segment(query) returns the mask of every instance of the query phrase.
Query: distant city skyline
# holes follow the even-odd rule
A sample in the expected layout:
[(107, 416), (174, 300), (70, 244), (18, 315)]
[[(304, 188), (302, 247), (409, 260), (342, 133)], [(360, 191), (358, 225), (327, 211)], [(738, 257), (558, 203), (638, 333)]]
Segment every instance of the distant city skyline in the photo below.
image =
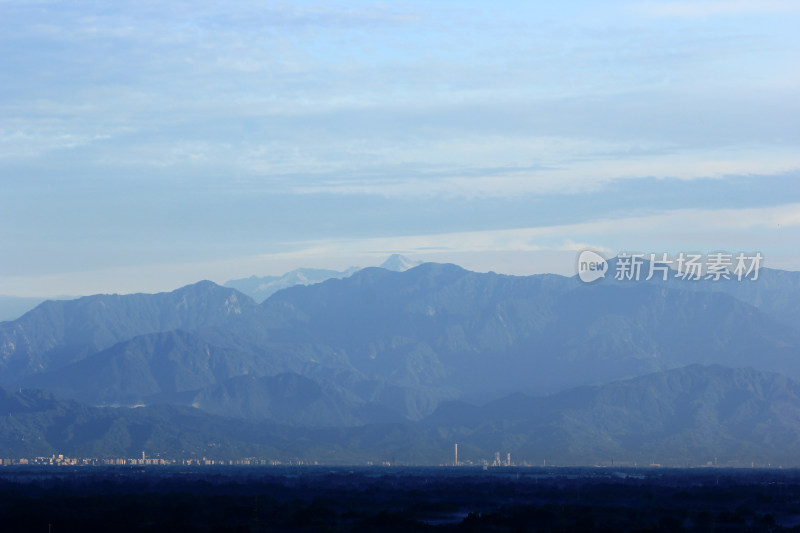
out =
[(787, 0), (498, 2), (463, 1), (224, 3), (178, 1), (160, 5), (126, 1), (104, 5), (10, 0), (0, 3), (0, 229), (0, 295), (37, 296), (166, 291), (206, 278), (219, 283), (252, 275), (279, 275), (299, 267), (338, 269), (378, 265), (392, 252), (417, 260), (455, 263), (472, 270), (519, 274), (550, 272), (573, 275), (577, 250), (664, 252), (761, 252), (765, 267), (800, 271), (800, 74), (799, 3)]

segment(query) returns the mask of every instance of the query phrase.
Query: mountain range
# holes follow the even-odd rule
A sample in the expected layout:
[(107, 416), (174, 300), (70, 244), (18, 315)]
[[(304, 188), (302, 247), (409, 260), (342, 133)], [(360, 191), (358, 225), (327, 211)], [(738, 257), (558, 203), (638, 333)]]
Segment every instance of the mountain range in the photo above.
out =
[[(260, 303), (235, 289), (204, 281), (168, 293), (90, 296), (73, 300), (45, 302), (16, 320), (0, 323), (0, 381), (8, 390), (9, 418), (1, 431), (0, 456), (35, 440), (55, 450), (74, 445), (54, 439), (51, 427), (70, 427), (72, 417), (101, 420), (74, 449), (120, 450), (123, 444), (111, 444), (101, 429), (135, 424), (146, 435), (174, 419), (211, 429), (198, 440), (212, 442), (214, 431), (225, 429), (229, 452), (257, 449), (278, 455), (297, 450), (326, 461), (321, 449), (337, 450), (336, 461), (379, 456), (387, 449), (411, 462), (439, 463), (454, 440), (478, 456), (498, 447), (529, 457), (541, 455), (572, 464), (602, 461), (605, 456), (645, 458), (652, 453), (672, 462), (697, 461), (713, 452), (734, 462), (762, 456), (787, 464), (799, 427), (796, 379), (800, 379), (800, 332), (794, 319), (800, 295), (800, 273), (762, 269), (758, 281), (695, 282), (663, 281), (581, 283), (578, 279), (554, 275), (516, 276), (471, 272), (454, 265), (427, 263), (403, 270), (403, 258), (393, 258), (397, 270), (373, 267), (279, 290)], [(165, 446), (174, 454), (178, 447), (208, 453), (201, 445)], [(271, 445), (260, 449), (247, 430), (259, 438)], [(149, 443), (126, 437), (131, 449)], [(20, 423), (22, 411), (35, 418)], [(57, 420), (49, 414), (53, 409), (65, 416)], [(35, 407), (12, 414), (23, 404)]]

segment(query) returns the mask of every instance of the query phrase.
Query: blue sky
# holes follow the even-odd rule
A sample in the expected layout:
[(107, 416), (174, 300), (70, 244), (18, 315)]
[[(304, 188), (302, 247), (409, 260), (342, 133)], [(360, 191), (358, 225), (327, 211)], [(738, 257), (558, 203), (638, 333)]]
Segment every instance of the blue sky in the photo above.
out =
[(0, 294), (35, 296), (167, 290), (198, 280), (277, 274), (302, 266), (341, 268), (376, 264), (395, 251), (423, 260), (456, 262), (469, 268), (521, 274), (551, 271), (572, 274), (577, 250), (588, 246), (606, 252), (761, 251), (766, 265), (800, 271), (800, 3), (793, 1), (459, 2), (63, 2), (0, 0)]

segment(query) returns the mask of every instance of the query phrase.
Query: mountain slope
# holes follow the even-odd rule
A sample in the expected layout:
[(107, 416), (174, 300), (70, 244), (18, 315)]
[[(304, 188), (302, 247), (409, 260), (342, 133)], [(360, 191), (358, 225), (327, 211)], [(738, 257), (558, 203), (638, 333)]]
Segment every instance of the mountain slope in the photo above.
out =
[(338, 427), (362, 425), (374, 421), (401, 421), (401, 417), (378, 405), (369, 404), (354, 394), (327, 382), (320, 383), (292, 372), (270, 377), (240, 376), (203, 389), (193, 396), (191, 405), (213, 414), (255, 420), (268, 420), (293, 426), (316, 427)]
[(800, 272), (785, 271), (765, 268), (759, 270), (759, 278), (755, 281), (720, 280), (720, 282), (707, 281), (696, 289), (723, 292), (751, 305), (768, 314), (776, 320), (795, 328), (800, 328)]
[(59, 399), (45, 392), (29, 389), (23, 389), (13, 393), (0, 389), (0, 454), (4, 457), (29, 457), (65, 454), (74, 457), (139, 457), (144, 450), (148, 456), (175, 457), (246, 457), (255, 455), (273, 457), (289, 453), (278, 451), (288, 449), (285, 431), (268, 424), (256, 425), (214, 417), (196, 409), (164, 406), (131, 409), (125, 408), (100, 408), (88, 407), (77, 402)]
[(671, 465), (703, 464), (716, 458), (723, 464), (777, 463), (798, 464), (797, 450), (800, 445), (800, 383), (777, 374), (715, 366), (691, 366), (600, 386), (580, 388), (541, 398), (516, 395), (479, 408), (457, 403), (445, 404), (422, 424), (469, 448), (484, 450), (493, 448), (511, 452), (518, 457), (532, 458), (537, 462), (581, 464), (611, 461), (648, 464), (652, 461)]
[(23, 380), (25, 386), (50, 390), (58, 395), (94, 404), (117, 404), (130, 405), (174, 398), (177, 394), (196, 390), (229, 378), (252, 373), (263, 374), (282, 369), (272, 365), (270, 359), (248, 352), (222, 348), (209, 344), (196, 334), (178, 330), (139, 336), (111, 347), (58, 370), (31, 376)]
[(708, 279), (704, 276), (699, 279), (681, 279), (673, 269), (665, 281), (661, 272), (656, 270), (651, 280), (645, 280), (650, 273), (650, 262), (643, 259), (638, 281), (616, 279), (619, 258), (613, 258), (608, 261), (608, 272), (604, 281), (598, 283), (605, 285), (609, 284), (622, 288), (629, 288), (646, 284), (662, 285), (674, 290), (723, 293), (752, 306), (767, 314), (777, 321), (796, 329), (800, 328), (800, 272), (779, 270), (768, 268), (760, 268), (756, 280), (752, 279), (753, 273), (741, 280), (728, 271), (728, 279), (722, 277), (718, 280)]
[(5, 295), (0, 295), (0, 322), (15, 320), (21, 316), (46, 300), (46, 298), (26, 297), (20, 297)]
[(473, 273), (452, 265), (425, 264), (402, 273), (367, 268), (344, 280), (333, 280), (314, 286), (289, 288), (261, 304), (274, 343), (309, 342), (345, 355), (352, 367), (369, 378), (381, 377), (400, 385), (445, 387), (481, 398), (522, 390), (548, 392), (582, 384), (601, 382), (694, 363), (750, 365), (799, 377), (800, 333), (726, 294), (674, 290), (651, 283), (622, 288), (613, 284), (583, 285), (573, 279), (547, 275), (522, 277)]
[(23, 376), (54, 369), (79, 360), (86, 356), (138, 335), (181, 328), (192, 329), (224, 323), (232, 318), (256, 311), (257, 307), (252, 299), (232, 289), (220, 287), (207, 280), (168, 293), (119, 295), (97, 295), (66, 301), (46, 301), (15, 321), (0, 323), (0, 381), (9, 383)]
[(624, 289), (608, 285), (589, 286), (564, 294), (558, 303), (554, 314), (558, 318), (550, 325), (548, 339), (543, 341), (541, 348), (556, 355), (555, 361), (544, 362), (540, 368), (543, 373), (568, 372), (575, 380), (572, 384), (599, 382), (697, 363), (756, 367), (800, 378), (800, 335), (798, 331), (774, 320), (768, 315), (723, 293), (680, 291), (655, 285), (644, 284)]

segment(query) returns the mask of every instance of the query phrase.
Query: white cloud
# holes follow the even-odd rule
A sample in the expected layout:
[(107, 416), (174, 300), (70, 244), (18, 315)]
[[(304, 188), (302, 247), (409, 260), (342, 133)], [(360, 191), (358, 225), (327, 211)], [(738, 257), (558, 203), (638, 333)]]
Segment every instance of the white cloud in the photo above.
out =
[[(298, 254), (324, 256), (339, 255), (373, 250), (380, 255), (396, 250), (416, 254), (446, 252), (534, 251), (551, 250), (579, 250), (589, 246), (603, 250), (615, 249), (607, 243), (619, 243), (635, 239), (638, 243), (651, 238), (654, 246), (665, 246), (665, 240), (673, 240), (672, 236), (679, 234), (704, 236), (709, 233), (725, 233), (746, 238), (746, 231), (757, 231), (781, 226), (786, 229), (800, 227), (800, 203), (772, 207), (739, 209), (698, 209), (676, 210), (656, 215), (609, 219), (564, 225), (524, 228), (363, 239), (352, 241), (325, 241), (307, 244)], [(741, 246), (754, 246), (754, 242), (741, 242)], [(701, 242), (687, 243), (688, 246), (703, 246)], [(705, 243), (713, 247), (715, 243)]]
[[(544, 168), (536, 170), (510, 168), (504, 171), (500, 164), (490, 176), (460, 175), (454, 169), (451, 175), (426, 177), (418, 175), (388, 178), (374, 177), (343, 178), (295, 185), (294, 191), (301, 193), (365, 194), (392, 197), (433, 197), (440, 196), (472, 198), (509, 197), (527, 194), (566, 193), (595, 191), (614, 180), (651, 177), (687, 180), (722, 177), (736, 175), (769, 175), (786, 173), (800, 168), (800, 153), (792, 148), (755, 147), (748, 149), (668, 153), (636, 156), (625, 154), (602, 156), (596, 146), (592, 153), (586, 152), (583, 160), (569, 160), (581, 157), (578, 150), (568, 148), (558, 155), (548, 154), (538, 161)], [(487, 161), (472, 160), (474, 168), (486, 167)], [(536, 153), (536, 143), (532, 142), (530, 153)], [(461, 149), (452, 151), (469, 154), (469, 150)], [(466, 156), (465, 166), (469, 166), (470, 154)], [(524, 151), (519, 149), (519, 155), (522, 160)]]
[(0, 130), (0, 158), (21, 157), (36, 157), (50, 151), (76, 148), (111, 138), (111, 135), (99, 134), (83, 134), (67, 132), (50, 131), (8, 130)]

